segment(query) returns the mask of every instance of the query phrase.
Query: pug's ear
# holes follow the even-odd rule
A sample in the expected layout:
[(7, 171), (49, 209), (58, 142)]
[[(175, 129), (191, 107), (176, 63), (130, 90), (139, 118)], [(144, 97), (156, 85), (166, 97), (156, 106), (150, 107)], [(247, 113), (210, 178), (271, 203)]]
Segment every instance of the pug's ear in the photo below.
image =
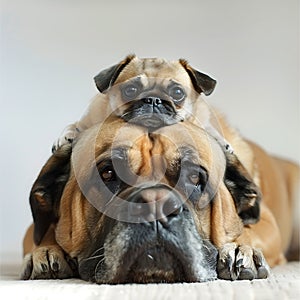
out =
[(103, 92), (111, 86), (115, 81), (121, 72), (130, 61), (136, 57), (135, 55), (128, 55), (125, 59), (120, 62), (120, 63), (110, 67), (102, 71), (97, 75), (94, 78), (94, 80), (98, 90), (102, 93)]
[(225, 153), (226, 159), (226, 168), (224, 182), (231, 195), (234, 200), (237, 212), (242, 221), (244, 225), (250, 224), (254, 224), (258, 222), (260, 218), (260, 202), (262, 197), (261, 192), (259, 188), (254, 182), (250, 175), (240, 161), (236, 155), (232, 153), (227, 152)]
[(30, 193), (30, 204), (34, 222), (34, 241), (36, 245), (40, 244), (50, 225), (55, 224), (58, 220), (58, 213), (61, 195), (62, 195), (65, 185), (69, 177), (70, 171), (70, 167), (71, 145), (65, 145), (60, 148), (51, 156), (43, 167), (34, 183)]
[(203, 93), (207, 96), (211, 94), (214, 90), (217, 82), (213, 79), (207, 75), (196, 70), (190, 66), (186, 60), (182, 59), (179, 60), (180, 63), (185, 69), (189, 75), (191, 79), (193, 85), (195, 89), (199, 94)]

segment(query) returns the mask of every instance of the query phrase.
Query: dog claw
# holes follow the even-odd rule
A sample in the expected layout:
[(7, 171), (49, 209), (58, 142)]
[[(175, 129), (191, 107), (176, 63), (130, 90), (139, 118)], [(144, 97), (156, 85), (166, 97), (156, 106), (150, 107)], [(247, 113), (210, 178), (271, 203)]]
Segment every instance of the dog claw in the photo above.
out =
[(66, 144), (72, 144), (74, 140), (77, 136), (80, 131), (75, 125), (76, 124), (71, 124), (66, 127), (61, 135), (54, 143), (52, 147), (52, 153), (56, 152), (57, 150), (57, 149)]
[(45, 263), (41, 263), (41, 265), (42, 273), (46, 273), (48, 271), (48, 267)]
[(26, 280), (30, 279), (31, 274), (33, 269), (33, 265), (32, 256), (31, 254), (26, 254), (23, 260), (23, 263), (21, 268), (20, 277), (21, 280)]
[(255, 273), (250, 269), (241, 269), (239, 273), (238, 278), (240, 280), (251, 280), (255, 279)]
[(269, 277), (269, 267), (267, 264), (261, 251), (257, 249), (252, 248), (246, 245), (239, 246), (234, 243), (228, 243), (223, 246), (219, 251), (219, 257), (217, 267), (218, 277), (222, 279), (233, 280), (244, 280), (263, 279)]
[(234, 151), (231, 145), (230, 144), (226, 144), (225, 146), (225, 150), (231, 154), (235, 153), (234, 152)]
[(24, 257), (21, 271), (20, 278), (24, 280), (33, 279), (51, 279), (56, 278), (61, 279), (73, 277), (76, 277), (77, 273), (77, 268), (74, 268), (74, 263), (72, 259), (65, 255), (62, 249), (58, 246), (48, 246), (46, 247), (40, 247), (34, 250), (33, 253), (28, 254)]
[(51, 269), (55, 272), (58, 272), (59, 268), (59, 263), (55, 262), (51, 265)]

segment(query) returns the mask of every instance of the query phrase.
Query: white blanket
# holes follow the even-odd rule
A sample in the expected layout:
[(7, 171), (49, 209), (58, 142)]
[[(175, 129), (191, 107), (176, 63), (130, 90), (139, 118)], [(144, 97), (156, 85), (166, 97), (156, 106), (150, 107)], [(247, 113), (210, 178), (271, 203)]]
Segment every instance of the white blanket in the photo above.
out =
[(0, 299), (5, 300), (21, 299), (36, 300), (52, 299), (59, 300), (69, 300), (117, 299), (126, 300), (141, 299), (145, 300), (150, 299), (190, 300), (197, 299), (213, 300), (240, 299), (244, 300), (263, 299), (295, 299), (300, 300), (300, 264), (295, 262), (273, 268), (271, 277), (265, 280), (239, 281), (234, 282), (222, 280), (200, 283), (166, 284), (137, 284), (115, 285), (99, 285), (86, 282), (78, 279), (56, 280), (36, 280), (24, 281), (18, 280), (18, 267), (13, 265), (7, 266), (2, 266), (1, 270), (0, 285)]

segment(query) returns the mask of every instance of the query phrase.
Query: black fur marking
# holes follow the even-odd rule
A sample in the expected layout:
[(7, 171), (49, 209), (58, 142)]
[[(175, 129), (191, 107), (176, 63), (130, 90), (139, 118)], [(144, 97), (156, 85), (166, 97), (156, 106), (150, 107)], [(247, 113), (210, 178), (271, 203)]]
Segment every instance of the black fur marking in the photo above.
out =
[(207, 75), (196, 70), (190, 66), (186, 60), (182, 59), (178, 60), (185, 69), (189, 75), (195, 89), (199, 94), (203, 93), (207, 96), (211, 94), (214, 90), (217, 82), (213, 79)]
[(260, 206), (261, 194), (260, 190), (239, 160), (236, 155), (232, 153), (227, 152), (225, 153), (226, 159), (226, 169), (224, 181), (227, 188), (231, 194), (234, 200), (239, 217), (241, 218), (244, 224), (254, 224), (258, 222), (260, 218)]
[(115, 81), (119, 75), (126, 66), (135, 56), (136, 55), (129, 55), (121, 62), (102, 71), (97, 75), (94, 78), (94, 80), (98, 89), (101, 93), (108, 89)]
[(70, 173), (70, 164), (71, 146), (67, 144), (66, 146), (59, 148), (48, 160), (39, 174), (30, 192), (30, 204), (34, 222), (34, 241), (36, 245), (39, 245), (42, 239), (48, 230), (50, 225), (57, 222), (58, 218), (58, 210), (61, 196)]

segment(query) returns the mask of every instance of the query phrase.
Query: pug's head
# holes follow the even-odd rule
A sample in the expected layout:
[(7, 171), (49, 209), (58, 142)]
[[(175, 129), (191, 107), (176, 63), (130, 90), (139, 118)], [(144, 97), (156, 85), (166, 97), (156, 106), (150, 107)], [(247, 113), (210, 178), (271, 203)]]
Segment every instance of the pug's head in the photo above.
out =
[(107, 94), (114, 113), (126, 121), (145, 126), (152, 130), (186, 120), (193, 114), (200, 94), (208, 95), (212, 93), (216, 84), (215, 80), (191, 67), (185, 60), (169, 61), (163, 59), (153, 58), (140, 59), (135, 56), (128, 56), (118, 64), (111, 67), (99, 73), (95, 78), (95, 82), (98, 89), (101, 93)]

